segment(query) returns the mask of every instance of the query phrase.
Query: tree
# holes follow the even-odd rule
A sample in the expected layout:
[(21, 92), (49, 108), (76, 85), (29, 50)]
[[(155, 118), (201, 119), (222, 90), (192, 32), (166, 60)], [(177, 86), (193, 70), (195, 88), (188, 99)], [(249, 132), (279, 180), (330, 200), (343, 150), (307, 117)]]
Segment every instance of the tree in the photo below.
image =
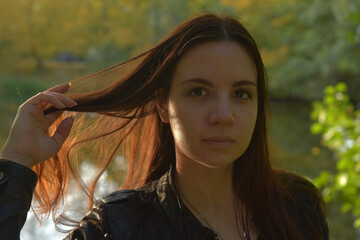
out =
[[(355, 21), (360, 11), (360, 1), (344, 0), (340, 1), (334, 0), (307, 0), (305, 1), (290, 1), (277, 7), (279, 16), (288, 16), (278, 27), (281, 33), (279, 44), (286, 46), (287, 50), (287, 57), (272, 69), (273, 76), (272, 89), (277, 96), (288, 98), (309, 99), (318, 99), (321, 95), (321, 91), (325, 86), (335, 84), (341, 81), (347, 83), (351, 89), (358, 89), (360, 86), (360, 81), (354, 81), (360, 77), (360, 70), (357, 63), (360, 61), (360, 53), (359, 22)], [(357, 92), (349, 91), (352, 98), (357, 97)]]
[(21, 63), (25, 61), (34, 61), (37, 70), (41, 70), (44, 66), (44, 61), (53, 59), (60, 53), (69, 52), (79, 59), (84, 59), (95, 63), (93, 67), (97, 70), (120, 62), (145, 50), (157, 42), (168, 33), (177, 25), (195, 13), (208, 10), (219, 13), (232, 7), (222, 7), (220, 0), (169, 1), (163, 0), (136, 0), (132, 1), (100, 0), (57, 1), (45, 0), (28, 0), (8, 1), (0, 0), (0, 9), (7, 9), (0, 17), (0, 60), (3, 71), (16, 70), (21, 67)]

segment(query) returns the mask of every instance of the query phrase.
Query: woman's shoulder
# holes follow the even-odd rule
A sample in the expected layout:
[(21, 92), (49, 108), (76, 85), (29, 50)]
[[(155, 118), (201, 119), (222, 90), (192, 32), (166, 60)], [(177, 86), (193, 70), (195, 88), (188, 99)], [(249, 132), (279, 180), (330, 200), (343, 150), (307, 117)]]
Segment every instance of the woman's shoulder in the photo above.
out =
[[(149, 232), (148, 230), (141, 226), (151, 226), (150, 216), (159, 216), (159, 211), (156, 210), (156, 191), (152, 184), (148, 184), (143, 187), (138, 189), (129, 189), (116, 191), (95, 202), (91, 210), (86, 215), (80, 223), (80, 227), (71, 232), (66, 239), (147, 239), (142, 237)], [(148, 224), (144, 224), (146, 220)]]
[(316, 200), (322, 200), (321, 194), (315, 185), (310, 181), (304, 177), (301, 176), (295, 173), (283, 170), (275, 170), (281, 186), (284, 191), (289, 194), (295, 197), (300, 199), (305, 198), (310, 198)]
[[(305, 235), (308, 234), (311, 236), (311, 231), (306, 227), (310, 222), (313, 227), (319, 230), (324, 239), (328, 239), (328, 228), (326, 220), (326, 207), (320, 192), (312, 182), (305, 178), (301, 176), (291, 172), (280, 170), (276, 170), (277, 175), (280, 183), (287, 210), (290, 216)], [(308, 239), (312, 239), (310, 236), (307, 240)]]
[(305, 210), (309, 213), (314, 214), (316, 213), (326, 215), (326, 207), (321, 194), (317, 188), (312, 182), (305, 178), (295, 173), (287, 171), (281, 170), (276, 170), (282, 192), (286, 202), (288, 202), (288, 205), (296, 208), (300, 207)]
[(109, 205), (114, 204), (128, 203), (141, 204), (146, 204), (150, 202), (156, 195), (156, 193), (154, 189), (150, 189), (149, 186), (147, 186), (137, 189), (127, 189), (115, 191), (99, 200), (103, 204)]
[(163, 217), (158, 205), (156, 190), (153, 184), (148, 184), (138, 189), (129, 189), (116, 191), (101, 199), (96, 202), (91, 212), (101, 212), (101, 217), (107, 233), (114, 239), (140, 239), (150, 231), (157, 228), (154, 226), (150, 226), (156, 224), (156, 220), (161, 220)]
[(108, 216), (116, 215), (117, 217), (122, 212), (132, 216), (137, 216), (140, 214), (132, 214), (139, 211), (143, 211), (143, 208), (149, 208), (149, 205), (156, 205), (157, 200), (156, 187), (156, 182), (146, 184), (146, 185), (140, 188), (136, 189), (128, 189), (115, 191), (99, 200), (98, 203), (100, 205), (105, 209)]

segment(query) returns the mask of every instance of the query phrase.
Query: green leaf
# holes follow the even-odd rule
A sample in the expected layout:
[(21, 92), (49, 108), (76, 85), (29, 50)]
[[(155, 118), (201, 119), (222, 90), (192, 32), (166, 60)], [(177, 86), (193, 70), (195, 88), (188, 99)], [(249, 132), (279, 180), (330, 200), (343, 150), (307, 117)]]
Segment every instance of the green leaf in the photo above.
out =
[(340, 82), (336, 85), (335, 89), (336, 87), (336, 91), (341, 92), (346, 92), (347, 91), (347, 87), (345, 83), (344, 82)]
[(327, 86), (325, 89), (325, 94), (328, 95), (333, 95), (335, 92), (336, 91), (334, 87), (332, 86)]
[(315, 134), (319, 134), (322, 133), (323, 129), (323, 125), (320, 123), (315, 123), (311, 125), (311, 130), (310, 128), (311, 133)]
[(354, 227), (356, 228), (360, 228), (360, 218), (357, 218), (354, 222)]

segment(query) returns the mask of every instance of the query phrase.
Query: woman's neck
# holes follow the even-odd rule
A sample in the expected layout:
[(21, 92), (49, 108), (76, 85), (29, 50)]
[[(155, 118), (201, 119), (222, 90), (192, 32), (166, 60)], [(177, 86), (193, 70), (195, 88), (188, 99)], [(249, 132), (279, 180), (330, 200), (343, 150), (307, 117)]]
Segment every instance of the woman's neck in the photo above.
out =
[(194, 161), (188, 160), (177, 160), (176, 164), (175, 181), (176, 186), (181, 193), (201, 211), (201, 208), (210, 212), (216, 212), (217, 209), (224, 209), (224, 205), (233, 209), (233, 203), (234, 195), (232, 183), (232, 179), (233, 165), (222, 167), (208, 167)]
[[(176, 169), (174, 178), (174, 182), (180, 197), (185, 205), (189, 208), (202, 224), (211, 228), (217, 233), (220, 239), (243, 239), (245, 232), (241, 225), (238, 225), (237, 217), (234, 204), (234, 196), (232, 173), (233, 175), (233, 164), (225, 167), (217, 167), (219, 168), (207, 167), (194, 161), (187, 159), (182, 160), (177, 158), (176, 163)], [(257, 239), (258, 235), (255, 228), (251, 223), (250, 216), (249, 223), (249, 232), (246, 233), (247, 236), (251, 235), (251, 239)]]

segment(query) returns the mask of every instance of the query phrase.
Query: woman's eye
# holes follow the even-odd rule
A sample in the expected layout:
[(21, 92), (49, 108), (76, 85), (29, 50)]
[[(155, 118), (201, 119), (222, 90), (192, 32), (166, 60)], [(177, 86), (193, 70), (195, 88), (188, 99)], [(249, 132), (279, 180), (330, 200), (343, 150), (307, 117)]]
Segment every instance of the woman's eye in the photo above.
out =
[(190, 92), (190, 95), (193, 96), (203, 96), (207, 94), (207, 93), (204, 89), (200, 88), (194, 88), (196, 89), (192, 89)]
[(236, 91), (233, 95), (233, 97), (237, 98), (241, 100), (243, 100), (250, 99), (251, 97), (250, 93), (246, 90), (240, 90)]

